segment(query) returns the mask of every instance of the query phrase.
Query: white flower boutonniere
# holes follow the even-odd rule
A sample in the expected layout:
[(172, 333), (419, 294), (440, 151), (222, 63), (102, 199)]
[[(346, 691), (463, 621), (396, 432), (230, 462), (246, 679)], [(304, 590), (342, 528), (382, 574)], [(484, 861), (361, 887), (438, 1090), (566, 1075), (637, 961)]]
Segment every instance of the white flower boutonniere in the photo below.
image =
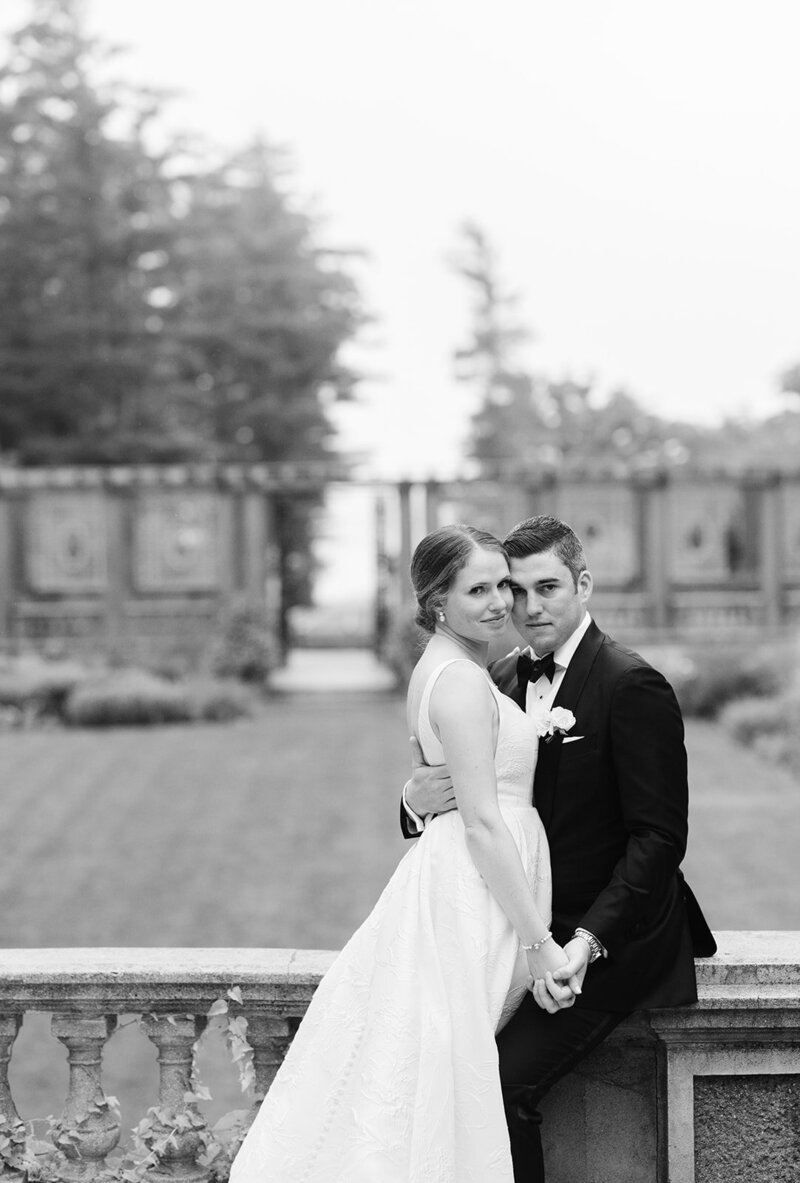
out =
[(535, 718), (535, 723), (537, 734), (546, 743), (550, 743), (556, 734), (564, 734), (572, 728), (577, 720), (571, 711), (565, 708), (556, 707)]

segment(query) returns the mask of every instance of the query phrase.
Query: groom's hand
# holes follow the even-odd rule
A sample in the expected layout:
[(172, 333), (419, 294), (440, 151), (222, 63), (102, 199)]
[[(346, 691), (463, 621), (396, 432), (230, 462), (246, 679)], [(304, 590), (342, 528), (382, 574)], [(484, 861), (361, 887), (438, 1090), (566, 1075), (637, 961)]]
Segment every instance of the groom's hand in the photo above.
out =
[(419, 742), (412, 736), (410, 740), (412, 747), (412, 776), (405, 789), (405, 799), (409, 807), (421, 818), (429, 814), (440, 814), (456, 808), (456, 801), (451, 777), (446, 765), (426, 765)]
[(567, 963), (556, 970), (553, 975), (554, 980), (561, 985), (568, 987), (573, 995), (581, 993), (583, 983), (589, 963), (590, 951), (588, 943), (582, 937), (575, 937), (564, 945), (564, 951), (567, 957)]

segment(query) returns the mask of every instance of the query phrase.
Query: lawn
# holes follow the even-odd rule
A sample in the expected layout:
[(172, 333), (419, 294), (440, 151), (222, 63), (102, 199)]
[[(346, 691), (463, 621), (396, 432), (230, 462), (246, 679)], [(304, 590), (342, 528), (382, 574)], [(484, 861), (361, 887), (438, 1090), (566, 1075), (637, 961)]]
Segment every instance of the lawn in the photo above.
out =
[[(257, 718), (221, 725), (109, 730), (44, 730), (0, 735), (0, 765), (3, 769), (3, 857), (0, 863), (0, 946), (128, 945), (287, 946), (338, 948), (364, 916), (405, 848), (397, 823), (399, 792), (409, 766), (403, 703), (396, 695), (307, 696), (271, 700)], [(797, 928), (795, 824), (800, 788), (786, 771), (765, 764), (710, 724), (689, 721), (687, 729), (692, 791), (691, 841), (685, 867), (716, 928)]]
[[(3, 770), (3, 857), (0, 863), (0, 942), (1, 946), (156, 945), (339, 947), (366, 914), (405, 848), (397, 821), (399, 793), (409, 765), (403, 700), (397, 695), (338, 694), (270, 699), (256, 718), (229, 724), (102, 731), (54, 729), (0, 734), (0, 766)], [(714, 929), (800, 928), (796, 887), (796, 819), (800, 787), (785, 771), (766, 765), (710, 724), (690, 722), (687, 729), (692, 791), (690, 848), (684, 867)], [(49, 1037), (45, 1017), (28, 1016), (12, 1064), (15, 1098), (24, 1117), (59, 1111), (66, 1087), (63, 1052)], [(106, 1089), (131, 1100), (122, 1120), (131, 1125), (155, 1096), (154, 1050), (132, 1028), (113, 1038), (107, 1054)], [(219, 1113), (238, 1103), (232, 1076), (214, 1084)], [(211, 1049), (208, 1072), (220, 1074), (220, 1053)], [(135, 1083), (145, 1072), (150, 1084)]]

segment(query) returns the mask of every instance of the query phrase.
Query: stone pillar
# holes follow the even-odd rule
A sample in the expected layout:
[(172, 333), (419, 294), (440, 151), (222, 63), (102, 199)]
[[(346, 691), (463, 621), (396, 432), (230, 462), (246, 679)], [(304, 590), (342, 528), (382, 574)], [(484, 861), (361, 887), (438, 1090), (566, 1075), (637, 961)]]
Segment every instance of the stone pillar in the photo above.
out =
[(4, 1117), (10, 1126), (20, 1120), (14, 1104), (8, 1079), (8, 1068), (14, 1043), (22, 1023), (22, 1015), (16, 1014), (0, 1015), (0, 1117)]
[(379, 659), (384, 656), (391, 617), (391, 561), (387, 548), (386, 502), (383, 491), (376, 491), (374, 508), (376, 583), (374, 652)]
[(12, 637), (13, 628), (12, 624), (16, 575), (12, 542), (13, 534), (12, 512), (16, 505), (0, 485), (0, 641), (9, 642)]
[(138, 646), (138, 639), (130, 636), (125, 620), (125, 604), (130, 594), (130, 556), (127, 552), (126, 540), (133, 535), (133, 515), (140, 513), (140, 504), (128, 488), (106, 488), (105, 502), (107, 561), (107, 582), (104, 601), (105, 613), (104, 627), (107, 653), (124, 656), (129, 659)]
[(155, 1180), (179, 1180), (183, 1183), (205, 1183), (210, 1173), (196, 1162), (202, 1148), (205, 1123), (196, 1106), (185, 1098), (191, 1092), (194, 1046), (206, 1024), (206, 1019), (187, 1015), (150, 1015), (142, 1019), (142, 1029), (157, 1048), (160, 1074), (159, 1105), (153, 1125), (155, 1130), (170, 1139), (159, 1155), (159, 1167), (148, 1170), (148, 1176)]
[(69, 1090), (60, 1122), (60, 1131), (55, 1142), (68, 1160), (62, 1172), (63, 1178), (71, 1180), (90, 1180), (101, 1172), (105, 1164), (105, 1158), (118, 1143), (120, 1135), (120, 1124), (114, 1112), (110, 1109), (101, 1085), (102, 1048), (117, 1025), (116, 1016), (55, 1015), (52, 1019), (52, 1034), (67, 1047), (69, 1070)]
[(283, 594), (281, 557), (278, 532), (278, 512), (275, 498), (264, 493), (262, 508), (263, 535), (258, 543), (263, 550), (261, 599), (266, 615), (268, 624), (281, 658), (285, 658), (285, 638), (283, 634), (282, 615)]
[(226, 612), (243, 580), (242, 531), (240, 527), (240, 517), (241, 499), (237, 489), (223, 489), (217, 493), (216, 504), (218, 531), (215, 561), (219, 606)]
[(764, 606), (764, 622), (771, 628), (779, 628), (783, 615), (783, 576), (781, 546), (781, 490), (778, 474), (765, 478), (758, 489), (759, 503), (759, 583)]
[(425, 484), (425, 532), (430, 533), (437, 529), (439, 524), (439, 519), (438, 515), (441, 496), (441, 487), (438, 481), (430, 480)]
[(255, 1076), (254, 1099), (250, 1117), (252, 1121), (282, 1062), (296, 1030), (297, 1022), (287, 1017), (277, 1017), (257, 1015), (248, 1019), (247, 1039), (253, 1049), (253, 1064)]
[(800, 1031), (798, 1024), (800, 993), (800, 933), (788, 932), (718, 933), (718, 956), (698, 963), (699, 1002), (695, 1007), (650, 1011), (650, 1024), (665, 1050), (666, 1113), (662, 1168), (670, 1183), (776, 1183), (800, 1178)]
[(398, 594), (401, 607), (410, 603), (412, 598), (412, 591), (408, 574), (412, 552), (411, 496), (411, 486), (409, 481), (398, 482), (397, 489), (399, 504), (400, 538), (397, 577)]
[(670, 582), (669, 559), (670, 535), (668, 517), (668, 490), (663, 477), (659, 477), (646, 485), (641, 485), (638, 491), (641, 502), (641, 544), (642, 548), (639, 568), (642, 573), (647, 595), (649, 622), (651, 626), (660, 630), (670, 626)]
[(265, 605), (265, 582), (267, 575), (267, 549), (270, 543), (268, 515), (268, 505), (264, 493), (259, 490), (252, 491), (248, 490), (244, 495), (241, 502), (242, 518), (242, 539), (243, 587), (247, 603), (259, 609), (263, 609)]

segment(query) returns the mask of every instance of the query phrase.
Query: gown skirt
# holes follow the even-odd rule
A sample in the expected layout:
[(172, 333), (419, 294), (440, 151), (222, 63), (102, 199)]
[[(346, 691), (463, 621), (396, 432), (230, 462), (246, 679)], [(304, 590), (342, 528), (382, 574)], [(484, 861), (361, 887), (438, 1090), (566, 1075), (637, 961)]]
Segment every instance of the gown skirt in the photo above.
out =
[[(230, 1183), (514, 1183), (499, 1077), (495, 1032), (512, 1016), (531, 980), (518, 937), (472, 861), (457, 811), (435, 817), (400, 862), (370, 915), (347, 943), (321, 983), (233, 1164)], [(530, 800), (535, 744), (527, 727), (508, 764), (502, 763), (508, 726), (519, 736), (527, 717), (508, 699), (496, 692), (500, 709), (498, 800), (544, 919), (550, 919), (551, 887), (548, 849), (540, 819)]]

